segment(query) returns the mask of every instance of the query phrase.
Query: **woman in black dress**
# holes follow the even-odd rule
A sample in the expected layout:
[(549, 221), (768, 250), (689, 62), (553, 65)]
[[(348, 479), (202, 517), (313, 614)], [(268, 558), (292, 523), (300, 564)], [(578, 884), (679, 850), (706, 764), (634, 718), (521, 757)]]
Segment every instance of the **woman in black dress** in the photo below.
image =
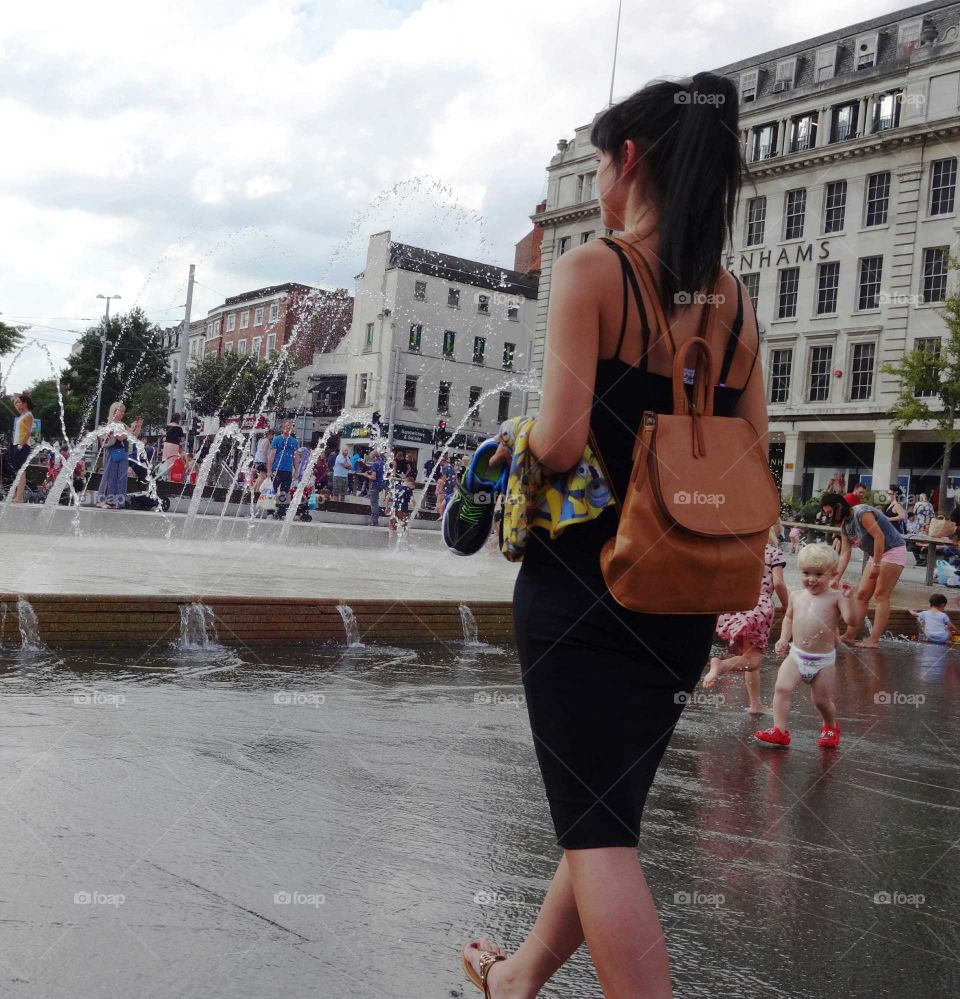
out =
[[(529, 542), (514, 593), (515, 629), (533, 738), (562, 857), (532, 932), (509, 959), (490, 939), (473, 940), (462, 952), (469, 975), (492, 997), (533, 997), (585, 940), (606, 997), (671, 997), (667, 947), (637, 854), (643, 804), (682, 708), (707, 662), (716, 619), (714, 615), (669, 616), (631, 612), (614, 602), (599, 568), (600, 547), (617, 532), (617, 515), (612, 508), (590, 523), (570, 527), (554, 541), (537, 529)], [(720, 260), (732, 227), (741, 174), (737, 90), (727, 78), (703, 73), (684, 83), (656, 82), (601, 114), (590, 137), (598, 153), (597, 187), (604, 227), (623, 233), (651, 266), (663, 308), (678, 345), (697, 333), (705, 308), (720, 308), (715, 351), (715, 412), (746, 418), (763, 439), (767, 426), (755, 313), (737, 278), (721, 269)], [(564, 255), (553, 264), (541, 410), (529, 441), (534, 455), (551, 470), (567, 470), (578, 462), (592, 429), (615, 490), (622, 496), (630, 475), (634, 440), (644, 410), (671, 413), (671, 349), (626, 253), (614, 243), (596, 239)]]

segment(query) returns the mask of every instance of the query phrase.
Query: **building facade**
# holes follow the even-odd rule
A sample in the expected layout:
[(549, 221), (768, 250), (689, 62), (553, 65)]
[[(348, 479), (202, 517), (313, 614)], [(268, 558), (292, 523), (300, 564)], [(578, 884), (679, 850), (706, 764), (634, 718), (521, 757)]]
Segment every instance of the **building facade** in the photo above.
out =
[[(180, 346), (183, 323), (162, 330), (163, 348), (167, 358), (167, 364), (170, 375), (168, 417), (172, 413), (180, 376)], [(205, 348), (206, 319), (191, 321), (188, 348), (188, 368), (199, 358), (203, 356)]]
[(432, 450), (437, 423), (443, 421), (450, 432), (459, 431), (452, 444), (459, 450), (471, 450), (505, 419), (523, 413), (523, 378), (527, 370), (537, 300), (537, 279), (509, 270), (392, 241), (389, 231), (370, 236), (365, 269), (357, 278), (351, 331), (334, 352), (316, 355), (308, 376), (319, 413), (316, 431), (344, 408), (356, 411), (360, 419), (342, 430), (341, 442), (359, 446), (370, 442), (368, 423), (378, 412), (383, 433), (400, 446), (417, 451), (420, 467)]
[[(757, 309), (770, 418), (772, 463), (786, 494), (810, 496), (839, 471), (848, 483), (860, 477), (878, 489), (897, 481), (906, 494), (932, 490), (938, 478), (942, 450), (931, 428), (896, 429), (887, 414), (899, 391), (899, 379), (881, 370), (915, 348), (937, 351), (946, 329), (939, 307), (955, 286), (946, 261), (959, 250), (956, 199), (957, 158), (960, 149), (960, 4), (936, 2), (919, 5), (719, 68), (739, 87), (743, 151), (748, 168), (725, 266), (741, 276)], [(562, 140), (550, 165), (547, 205), (533, 220), (544, 228), (541, 286), (533, 366), (541, 371), (550, 267), (557, 255), (600, 232), (588, 125), (570, 142)], [(953, 471), (960, 476), (960, 451)]]

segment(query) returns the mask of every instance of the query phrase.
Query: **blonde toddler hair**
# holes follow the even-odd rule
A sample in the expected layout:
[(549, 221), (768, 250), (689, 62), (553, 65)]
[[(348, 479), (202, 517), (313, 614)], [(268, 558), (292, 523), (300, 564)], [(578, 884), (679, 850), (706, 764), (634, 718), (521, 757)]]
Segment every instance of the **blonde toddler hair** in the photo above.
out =
[(807, 544), (798, 554), (797, 565), (800, 570), (818, 570), (828, 572), (836, 571), (839, 561), (839, 556), (832, 546), (822, 543)]

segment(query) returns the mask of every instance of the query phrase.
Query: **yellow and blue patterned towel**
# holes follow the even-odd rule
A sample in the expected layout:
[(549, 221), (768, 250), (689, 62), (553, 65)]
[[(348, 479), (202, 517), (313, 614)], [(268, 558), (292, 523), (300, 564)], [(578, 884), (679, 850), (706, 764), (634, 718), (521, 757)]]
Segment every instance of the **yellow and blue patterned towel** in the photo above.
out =
[(536, 419), (531, 417), (517, 417), (505, 422), (501, 427), (500, 439), (512, 452), (507, 489), (504, 499), (501, 544), (501, 552), (511, 562), (522, 560), (532, 527), (546, 528), (553, 540), (569, 526), (591, 521), (615, 502), (599, 462), (588, 445), (579, 463), (570, 472), (549, 474), (530, 451), (528, 440)]

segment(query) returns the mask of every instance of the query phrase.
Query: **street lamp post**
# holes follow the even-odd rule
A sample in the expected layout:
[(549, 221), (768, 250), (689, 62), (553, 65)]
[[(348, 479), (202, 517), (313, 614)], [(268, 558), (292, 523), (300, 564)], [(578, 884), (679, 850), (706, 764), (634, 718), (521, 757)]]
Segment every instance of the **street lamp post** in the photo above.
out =
[(104, 374), (105, 356), (107, 334), (109, 326), (110, 303), (111, 299), (120, 299), (121, 295), (105, 295), (99, 294), (95, 297), (99, 299), (104, 299), (106, 303), (105, 309), (104, 326), (101, 342), (101, 352), (98, 383), (97, 390), (97, 403), (95, 412), (93, 430), (99, 426), (102, 400), (102, 390)]

